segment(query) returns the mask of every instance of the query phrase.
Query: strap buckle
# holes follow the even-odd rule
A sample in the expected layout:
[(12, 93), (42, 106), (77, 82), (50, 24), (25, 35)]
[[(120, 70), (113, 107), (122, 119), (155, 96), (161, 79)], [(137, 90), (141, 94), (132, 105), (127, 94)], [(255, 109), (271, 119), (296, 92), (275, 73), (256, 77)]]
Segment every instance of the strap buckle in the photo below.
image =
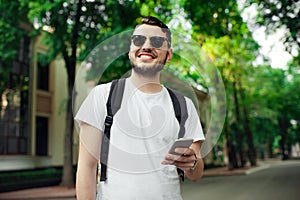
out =
[(105, 119), (104, 125), (108, 127), (110, 127), (112, 125), (113, 121), (113, 116), (107, 115)]

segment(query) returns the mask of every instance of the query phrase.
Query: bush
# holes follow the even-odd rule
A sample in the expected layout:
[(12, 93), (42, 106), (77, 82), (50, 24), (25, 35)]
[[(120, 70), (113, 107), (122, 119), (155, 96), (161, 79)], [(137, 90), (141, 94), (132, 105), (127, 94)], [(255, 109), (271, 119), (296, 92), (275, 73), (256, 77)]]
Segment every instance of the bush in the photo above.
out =
[(227, 166), (223, 164), (218, 164), (210, 163), (208, 164), (204, 164), (204, 169), (209, 169), (221, 167)]
[(19, 171), (1, 172), (0, 175), (0, 192), (4, 192), (22, 189), (24, 189), (36, 187), (42, 187), (54, 185), (58, 185), (59, 184), (61, 180), (62, 170), (61, 168), (57, 168), (51, 167), (53, 168), (37, 169), (33, 170)]

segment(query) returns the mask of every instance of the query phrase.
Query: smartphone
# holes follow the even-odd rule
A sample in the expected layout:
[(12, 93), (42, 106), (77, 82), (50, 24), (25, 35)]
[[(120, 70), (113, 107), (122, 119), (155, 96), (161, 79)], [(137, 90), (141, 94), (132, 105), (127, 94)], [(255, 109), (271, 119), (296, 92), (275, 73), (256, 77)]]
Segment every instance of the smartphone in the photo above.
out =
[(177, 139), (173, 144), (169, 151), (169, 153), (177, 154), (175, 152), (176, 147), (177, 148), (189, 148), (192, 143), (193, 143), (193, 139), (187, 138), (179, 138), (181, 139)]

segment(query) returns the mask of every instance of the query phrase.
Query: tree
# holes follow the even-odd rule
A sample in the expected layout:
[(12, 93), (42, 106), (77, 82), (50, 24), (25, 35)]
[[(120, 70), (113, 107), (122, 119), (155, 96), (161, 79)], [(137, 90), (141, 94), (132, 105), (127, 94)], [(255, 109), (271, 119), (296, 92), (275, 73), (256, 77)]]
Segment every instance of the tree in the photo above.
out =
[[(135, 20), (138, 13), (136, 9), (135, 5), (128, 2), (108, 1), (88, 1), (84, 0), (70, 1), (65, 1), (61, 0), (55, 1), (32, 1), (22, 0), (23, 5), (29, 5), (29, 11), (28, 15), (31, 21), (38, 25), (40, 32), (45, 27), (50, 27), (50, 31), (42, 33), (49, 47), (47, 58), (49, 62), (58, 56), (62, 57), (65, 63), (68, 78), (67, 80), (68, 96), (66, 107), (65, 150), (63, 170), (62, 185), (70, 187), (74, 186), (73, 173), (73, 155), (72, 151), (73, 139), (73, 129), (74, 125), (72, 111), (72, 104), (73, 88), (75, 92), (77, 90), (73, 87), (75, 80), (75, 74), (76, 66), (80, 57), (81, 61), (87, 54), (95, 46), (95, 42), (103, 40), (108, 35), (121, 30), (125, 27), (132, 24)], [(131, 13), (137, 13), (127, 16), (128, 10)]]
[[(268, 34), (275, 32), (279, 29), (282, 29), (286, 31), (282, 39), (282, 41), (285, 45), (288, 52), (294, 56), (292, 65), (290, 65), (290, 68), (299, 66), (300, 34), (300, 20), (299, 16), (300, 10), (300, 5), (298, 1), (290, 0), (274, 0), (276, 1), (265, 0), (261, 1), (257, 0), (253, 0), (249, 1), (245, 1), (245, 8), (252, 6), (256, 7), (258, 12), (256, 19), (257, 24), (261, 26), (265, 26)], [(286, 71), (281, 72), (277, 72), (275, 78), (273, 79), (278, 80), (281, 86), (276, 93), (281, 94), (275, 99), (271, 99), (276, 102), (277, 102), (276, 109), (278, 113), (277, 119), (281, 137), (280, 144), (282, 156), (283, 160), (288, 158), (288, 152), (289, 148), (287, 143), (289, 143), (289, 136), (288, 131), (291, 127), (290, 121), (298, 118), (289, 116), (292, 111), (297, 106), (292, 103), (291, 98), (297, 90), (292, 91), (290, 90), (291, 84), (294, 80), (292, 81), (287, 80), (286, 76), (288, 75)], [(294, 73), (289, 75), (294, 77), (298, 73)], [(289, 101), (286, 100), (287, 96)], [(280, 104), (278, 100), (282, 102)]]
[[(194, 38), (203, 46), (210, 56), (214, 64), (221, 72), (226, 88), (228, 107), (227, 118), (224, 130), (228, 149), (228, 154), (230, 159), (229, 167), (232, 168), (238, 167), (235, 154), (236, 150), (239, 152), (240, 166), (244, 166), (246, 161), (244, 157), (245, 147), (245, 141), (247, 141), (249, 159), (252, 165), (256, 164), (255, 148), (253, 142), (252, 134), (250, 126), (249, 114), (245, 99), (244, 82), (245, 78), (243, 78), (251, 66), (258, 48), (258, 46), (252, 38), (247, 26), (243, 21), (238, 10), (237, 2), (233, 0), (219, 1), (218, 0), (210, 1), (203, 0), (201, 1), (190, 1), (186, 2), (185, 8), (188, 12), (193, 24)], [(246, 135), (247, 140), (244, 139)]]
[[(251, 119), (254, 121), (253, 128), (256, 132), (255, 137), (257, 142), (265, 144), (270, 158), (273, 156), (274, 145), (276, 142), (276, 138), (280, 139), (278, 144), (280, 149), (282, 159), (288, 159), (291, 145), (297, 141), (297, 137), (296, 135), (299, 118), (299, 90), (300, 92), (299, 83), (299, 65), (292, 63), (289, 70), (278, 69), (274, 69), (269, 66), (258, 66), (251, 76), (253, 87), (248, 90), (251, 96), (256, 99), (256, 103), (252, 107)], [(296, 121), (295, 125), (292, 124)]]
[[(20, 10), (20, 1), (7, 2), (9, 1), (1, 1), (0, 6), (1, 17), (0, 20), (0, 36), (1, 34), (0, 41), (0, 97), (2, 96), (2, 92), (6, 89), (10, 71), (12, 69), (14, 60), (16, 60), (18, 52), (20, 48), (21, 38), (24, 36), (29, 36), (30, 29), (31, 27), (26, 26), (27, 19), (26, 15), (28, 10), (27, 6)], [(0, 98), (0, 106), (1, 104), (2, 98)]]
[[(65, 152), (63, 170), (62, 185), (71, 187), (74, 183), (72, 169), (72, 154), (73, 128), (72, 103), (71, 98), (76, 90), (73, 86), (75, 79), (75, 73), (76, 65), (79, 61), (83, 61), (96, 45), (107, 38), (124, 30), (128, 27), (132, 28), (135, 24), (140, 15), (157, 14), (167, 12), (172, 9), (170, 5), (168, 9), (158, 9), (167, 4), (162, 1), (153, 2), (149, 1), (142, 2), (136, 1), (132, 2), (128, 1), (115, 1), (111, 0), (101, 1), (94, 1), (80, 0), (67, 2), (62, 0), (54, 1), (33, 1), (21, 0), (23, 6), (28, 4), (29, 8), (28, 16), (32, 23), (38, 26), (39, 31), (46, 27), (50, 27), (50, 31), (42, 32), (49, 49), (48, 55), (46, 55), (48, 62), (59, 56), (63, 57), (68, 77), (67, 83), (68, 93), (68, 97), (66, 107)], [(105, 74), (103, 79), (107, 81), (122, 75), (128, 68), (124, 68), (122, 58), (114, 62), (119, 63), (115, 69), (107, 69), (106, 77)], [(101, 64), (93, 70), (105, 70)], [(93, 73), (89, 73), (86, 78), (94, 78), (92, 77), (87, 77)], [(111, 74), (112, 70), (115, 73)]]
[(258, 14), (256, 18), (258, 24), (263, 25), (267, 27), (266, 29), (268, 33), (272, 33), (278, 29), (283, 28), (287, 29), (287, 33), (284, 36), (283, 41), (286, 46), (287, 50), (292, 54), (294, 49), (299, 52), (300, 46), (300, 17), (299, 19), (300, 7), (299, 2), (292, 0), (273, 0), (275, 1), (267, 0), (251, 0), (249, 1), (245, 1), (245, 7), (251, 6), (255, 6), (257, 8)]

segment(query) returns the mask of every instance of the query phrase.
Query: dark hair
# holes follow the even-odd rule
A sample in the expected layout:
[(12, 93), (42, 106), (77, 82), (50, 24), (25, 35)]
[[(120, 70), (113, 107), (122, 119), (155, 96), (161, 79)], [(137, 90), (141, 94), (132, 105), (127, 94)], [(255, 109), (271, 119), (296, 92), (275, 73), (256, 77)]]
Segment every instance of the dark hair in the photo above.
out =
[(140, 24), (145, 24), (155, 26), (157, 26), (161, 28), (162, 32), (166, 33), (166, 34), (168, 41), (168, 45), (170, 49), (171, 43), (171, 32), (167, 25), (158, 19), (152, 16), (147, 16), (142, 19), (142, 23)]

